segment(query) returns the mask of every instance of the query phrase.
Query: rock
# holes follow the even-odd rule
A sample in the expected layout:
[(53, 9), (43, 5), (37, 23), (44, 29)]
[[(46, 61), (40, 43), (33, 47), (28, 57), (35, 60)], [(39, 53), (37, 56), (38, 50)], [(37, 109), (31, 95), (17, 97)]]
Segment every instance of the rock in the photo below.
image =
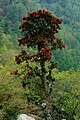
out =
[(19, 116), (18, 114), (18, 119), (16, 120), (36, 120), (34, 118), (29, 116), (25, 114), (20, 114)]

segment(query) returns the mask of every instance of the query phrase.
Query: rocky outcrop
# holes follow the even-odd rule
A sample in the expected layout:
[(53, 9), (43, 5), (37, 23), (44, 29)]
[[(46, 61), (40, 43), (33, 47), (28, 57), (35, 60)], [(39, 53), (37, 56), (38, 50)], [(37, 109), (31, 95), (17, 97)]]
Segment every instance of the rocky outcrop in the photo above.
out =
[(18, 116), (17, 120), (36, 120), (34, 118), (29, 116), (25, 114), (22, 114), (18, 115)]

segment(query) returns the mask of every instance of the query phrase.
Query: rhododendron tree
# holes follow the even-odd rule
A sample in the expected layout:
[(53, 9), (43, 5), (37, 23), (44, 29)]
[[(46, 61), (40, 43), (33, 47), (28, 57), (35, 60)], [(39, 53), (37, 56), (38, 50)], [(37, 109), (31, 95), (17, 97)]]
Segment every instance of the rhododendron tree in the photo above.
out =
[[(52, 80), (51, 71), (55, 68), (56, 68), (58, 63), (53, 61), (52, 63), (51, 58), (52, 60), (53, 51), (59, 49), (61, 50), (66, 47), (65, 45), (60, 38), (56, 38), (56, 32), (57, 34), (60, 29), (60, 25), (62, 21), (61, 19), (54, 16), (48, 11), (46, 10), (40, 9), (40, 10), (28, 13), (27, 18), (25, 15), (23, 18), (23, 22), (20, 24), (19, 28), (21, 31), (23, 36), (21, 37), (23, 38), (18, 38), (18, 42), (20, 46), (21, 45), (26, 46), (26, 50), (22, 50), (19, 55), (15, 56), (15, 60), (17, 64), (22, 64), (22, 62), (25, 62), (25, 65), (23, 69), (24, 69), (22, 73), (20, 73), (20, 74), (24, 74), (26, 80), (32, 78), (30, 77), (34, 76), (32, 77), (37, 76), (40, 78), (40, 85), (44, 92), (46, 100), (46, 105), (47, 105), (46, 109), (48, 113), (50, 112), (51, 108), (50, 93), (48, 89), (49, 89)], [(19, 72), (21, 71), (17, 70), (13, 72), (10, 73), (12, 74), (19, 75)], [(32, 67), (28, 64), (34, 62), (37, 64), (33, 67)], [(34, 53), (29, 52), (29, 49), (31, 48), (35, 51), (36, 49), (36, 52)], [(46, 63), (48, 63), (48, 70), (46, 70)]]

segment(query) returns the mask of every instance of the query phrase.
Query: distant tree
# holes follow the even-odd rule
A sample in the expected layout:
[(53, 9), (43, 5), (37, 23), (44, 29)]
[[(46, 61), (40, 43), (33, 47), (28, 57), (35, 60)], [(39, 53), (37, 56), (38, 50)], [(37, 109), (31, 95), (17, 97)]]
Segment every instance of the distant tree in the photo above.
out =
[[(25, 76), (26, 80), (31, 78), (33, 75), (33, 77), (36, 76), (40, 78), (40, 85), (45, 95), (46, 101), (46, 111), (47, 111), (49, 115), (51, 111), (51, 101), (50, 97), (51, 91), (51, 86), (53, 79), (51, 75), (52, 70), (57, 67), (57, 62), (51, 61), (52, 55), (52, 51), (55, 50), (59, 49), (61, 50), (66, 47), (65, 45), (60, 38), (56, 38), (56, 32), (57, 34), (59, 29), (60, 31), (60, 25), (62, 21), (61, 19), (54, 16), (48, 11), (46, 10), (40, 9), (40, 10), (32, 12), (29, 12), (27, 18), (25, 15), (23, 18), (23, 22), (20, 24), (19, 29), (21, 29), (23, 36), (22, 38), (18, 38), (19, 45), (22, 45), (27, 47), (27, 50), (22, 50), (19, 55), (15, 56), (15, 60), (17, 64), (22, 64), (20, 63), (24, 62), (26, 63), (24, 67), (23, 68), (22, 74)], [(28, 64), (30, 62), (34, 62), (36, 63), (35, 68), (34, 68)], [(18, 70), (15, 71), (10, 73), (11, 74), (19, 75), (19, 72), (22, 72)], [(37, 52), (30, 53), (28, 52), (30, 48), (30, 47)], [(48, 67), (48, 71), (46, 68), (46, 63)], [(25, 86), (25, 85), (26, 84), (22, 85)]]

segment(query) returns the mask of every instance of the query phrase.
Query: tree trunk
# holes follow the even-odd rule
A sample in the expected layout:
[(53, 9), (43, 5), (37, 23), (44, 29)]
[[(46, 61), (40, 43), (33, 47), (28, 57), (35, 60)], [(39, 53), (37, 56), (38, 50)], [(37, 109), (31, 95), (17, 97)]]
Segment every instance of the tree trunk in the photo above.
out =
[(45, 94), (46, 102), (46, 111), (49, 116), (51, 113), (52, 108), (51, 103), (50, 96), (48, 90), (49, 89), (46, 83), (45, 72), (45, 61), (42, 60), (40, 66), (41, 64), (42, 75), (40, 76), (41, 82), (41, 86)]
[(40, 66), (41, 64), (42, 75), (40, 76), (41, 82), (41, 86), (43, 89), (45, 93), (46, 82), (45, 84), (46, 81), (45, 80), (45, 61), (41, 61), (41, 62)]

